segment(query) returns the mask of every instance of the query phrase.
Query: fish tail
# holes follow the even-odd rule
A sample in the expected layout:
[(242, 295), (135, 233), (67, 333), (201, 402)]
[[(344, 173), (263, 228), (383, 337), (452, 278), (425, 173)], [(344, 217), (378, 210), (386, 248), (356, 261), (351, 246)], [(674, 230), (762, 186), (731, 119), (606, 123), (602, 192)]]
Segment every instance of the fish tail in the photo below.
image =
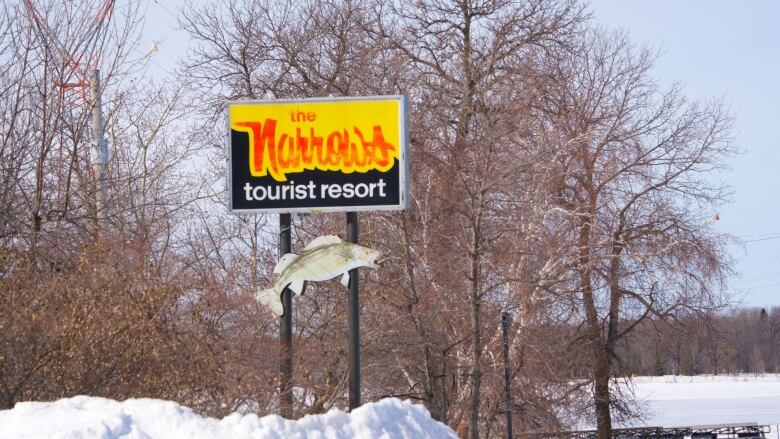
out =
[(266, 306), (277, 316), (281, 316), (284, 314), (284, 310), (283, 305), (281, 299), (281, 294), (276, 292), (272, 287), (268, 289), (264, 289), (258, 290), (255, 296), (256, 300), (260, 303)]

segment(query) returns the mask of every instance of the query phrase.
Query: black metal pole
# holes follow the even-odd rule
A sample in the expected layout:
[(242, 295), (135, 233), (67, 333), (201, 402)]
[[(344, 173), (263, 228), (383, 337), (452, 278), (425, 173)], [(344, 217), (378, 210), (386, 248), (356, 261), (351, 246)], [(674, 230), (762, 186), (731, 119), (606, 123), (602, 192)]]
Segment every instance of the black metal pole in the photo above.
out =
[[(347, 322), (348, 360), (348, 373), (349, 407), (350, 411), (361, 405), (360, 364), (360, 345), (359, 322), (359, 292), (358, 269), (352, 269), (350, 273), (349, 286), (347, 296)], [(346, 212), (347, 241), (353, 243), (358, 243), (358, 217), (357, 212)]]
[[(280, 402), (281, 416), (290, 419), (293, 417), (293, 405), (292, 382), (293, 365), (292, 354), (292, 298), (291, 291), (285, 287), (282, 294), (282, 301), (284, 313), (280, 320)], [(279, 219), (280, 229), (279, 252), (279, 257), (291, 252), (291, 214), (280, 214)]]
[(506, 430), (508, 439), (512, 439), (513, 435), (512, 428), (512, 407), (511, 384), (511, 379), (509, 363), (508, 325), (509, 327), (510, 316), (508, 312), (503, 312), (501, 318), (502, 323), (503, 341), (504, 374), (505, 386), (506, 410)]

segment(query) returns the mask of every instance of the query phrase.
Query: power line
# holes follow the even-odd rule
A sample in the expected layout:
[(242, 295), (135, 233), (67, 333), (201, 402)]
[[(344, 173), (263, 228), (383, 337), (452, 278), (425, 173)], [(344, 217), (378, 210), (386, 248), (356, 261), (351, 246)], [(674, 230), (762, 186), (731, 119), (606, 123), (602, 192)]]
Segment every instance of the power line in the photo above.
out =
[(763, 265), (769, 262), (771, 262), (780, 258), (780, 253), (769, 258), (751, 266), (744, 269), (743, 272), (749, 271), (753, 269)]
[(774, 284), (761, 285), (757, 286), (747, 287), (742, 288), (743, 290), (748, 291), (773, 287), (777, 287), (780, 286), (780, 283), (776, 283)]
[(780, 271), (776, 271), (774, 272), (756, 277), (744, 280), (744, 282), (749, 282), (762, 279), (780, 274)]
[(737, 240), (736, 242), (741, 244), (767, 241), (780, 239), (780, 233), (776, 234), (773, 234), (767, 235), (763, 237), (750, 239), (745, 239)]
[(171, 11), (157, 0), (152, 0), (152, 2), (156, 4), (162, 8), (164, 10), (173, 18), (178, 20), (178, 16)]

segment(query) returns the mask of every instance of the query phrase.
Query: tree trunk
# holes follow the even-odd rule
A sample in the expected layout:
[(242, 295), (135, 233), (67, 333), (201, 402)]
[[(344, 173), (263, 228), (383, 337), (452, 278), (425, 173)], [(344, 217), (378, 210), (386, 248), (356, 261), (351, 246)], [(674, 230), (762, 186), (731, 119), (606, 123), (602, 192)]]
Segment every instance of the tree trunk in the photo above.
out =
[(598, 439), (610, 439), (612, 429), (610, 409), (610, 398), (609, 383), (611, 372), (610, 358), (606, 343), (603, 337), (600, 321), (595, 303), (592, 281), (591, 250), (590, 237), (592, 225), (591, 220), (595, 215), (595, 206), (591, 205), (589, 213), (580, 226), (580, 235), (578, 240), (579, 252), (579, 277), (586, 317), (586, 325), (588, 329), (592, 353), (592, 371), (594, 382), (594, 397)]
[(472, 341), (472, 372), (470, 378), (470, 384), (471, 390), (469, 408), (469, 437), (472, 439), (477, 439), (479, 432), (479, 415), (480, 397), (481, 375), (481, 352), (482, 348), (480, 324), (480, 310), (481, 306), (475, 293), (472, 297), (471, 309), (472, 313), (471, 319), (473, 328)]
[(433, 363), (432, 354), (427, 336), (427, 331), (425, 331), (425, 341), (424, 354), (426, 377), (427, 382), (425, 387), (427, 404), (432, 418), (440, 422), (447, 423), (446, 410), (443, 409), (441, 398), (442, 393), (437, 375)]
[(481, 307), (481, 303), (479, 279), (480, 274), (479, 269), (479, 236), (476, 225), (473, 232), (473, 237), (471, 257), (471, 311), (472, 335), (472, 372), (470, 378), (471, 393), (469, 407), (469, 437), (472, 439), (477, 439), (479, 434), (479, 418), (481, 375), (481, 355), (482, 351), (481, 330), (481, 321), (480, 317)]
[(597, 424), (597, 439), (610, 439), (612, 429), (610, 407), (610, 393), (609, 384), (611, 372), (610, 361), (608, 354), (601, 346), (597, 346), (595, 351), (597, 365), (594, 369), (594, 389), (595, 409)]

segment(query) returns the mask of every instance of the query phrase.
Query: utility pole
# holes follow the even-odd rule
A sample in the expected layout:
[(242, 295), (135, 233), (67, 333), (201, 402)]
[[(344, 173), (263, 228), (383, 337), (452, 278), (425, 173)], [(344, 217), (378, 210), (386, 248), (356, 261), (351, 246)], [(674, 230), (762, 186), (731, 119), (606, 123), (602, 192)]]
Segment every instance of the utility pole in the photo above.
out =
[[(280, 373), (281, 377), (280, 388), (280, 404), (281, 416), (288, 419), (293, 419), (293, 405), (292, 382), (293, 367), (292, 350), (292, 296), (289, 288), (285, 288), (282, 293), (283, 314), (280, 318)], [(279, 250), (279, 258), (291, 252), (291, 214), (287, 213), (279, 214), (280, 233)]]
[[(359, 313), (360, 309), (359, 300), (359, 287), (358, 268), (349, 271), (349, 285), (347, 295), (347, 332), (348, 354), (348, 400), (349, 411), (353, 410), (361, 405), (360, 348), (360, 336)], [(358, 216), (357, 212), (346, 212), (346, 226), (347, 242), (354, 243), (358, 243)]]
[[(59, 40), (57, 33), (49, 26), (46, 15), (42, 14), (36, 7), (33, 0), (21, 0), (28, 18), (38, 36), (45, 46), (62, 65), (67, 67), (60, 79), (63, 82), (55, 82), (63, 91), (73, 89), (81, 91), (86, 99), (86, 89), (90, 87), (92, 98), (92, 135), (90, 153), (90, 161), (96, 180), (95, 214), (98, 226), (103, 226), (108, 213), (107, 180), (106, 168), (108, 160), (108, 149), (104, 134), (104, 123), (102, 111), (102, 89), (100, 85), (100, 74), (99, 65), (106, 36), (116, 0), (102, 0), (86, 33), (72, 40), (81, 42), (74, 46), (71, 41), (66, 44)], [(54, 17), (55, 21), (61, 17)]]
[(106, 167), (108, 160), (108, 152), (107, 143), (104, 136), (104, 124), (102, 110), (102, 91), (100, 85), (100, 69), (95, 69), (91, 78), (92, 102), (92, 127), (91, 162), (97, 183), (96, 192), (96, 217), (99, 225), (103, 227), (107, 214), (107, 182)]
[(513, 435), (512, 428), (512, 407), (511, 384), (511, 377), (509, 365), (508, 327), (510, 322), (510, 316), (508, 312), (503, 312), (501, 318), (503, 337), (503, 348), (504, 370), (506, 414), (506, 430), (508, 439), (512, 439)]

